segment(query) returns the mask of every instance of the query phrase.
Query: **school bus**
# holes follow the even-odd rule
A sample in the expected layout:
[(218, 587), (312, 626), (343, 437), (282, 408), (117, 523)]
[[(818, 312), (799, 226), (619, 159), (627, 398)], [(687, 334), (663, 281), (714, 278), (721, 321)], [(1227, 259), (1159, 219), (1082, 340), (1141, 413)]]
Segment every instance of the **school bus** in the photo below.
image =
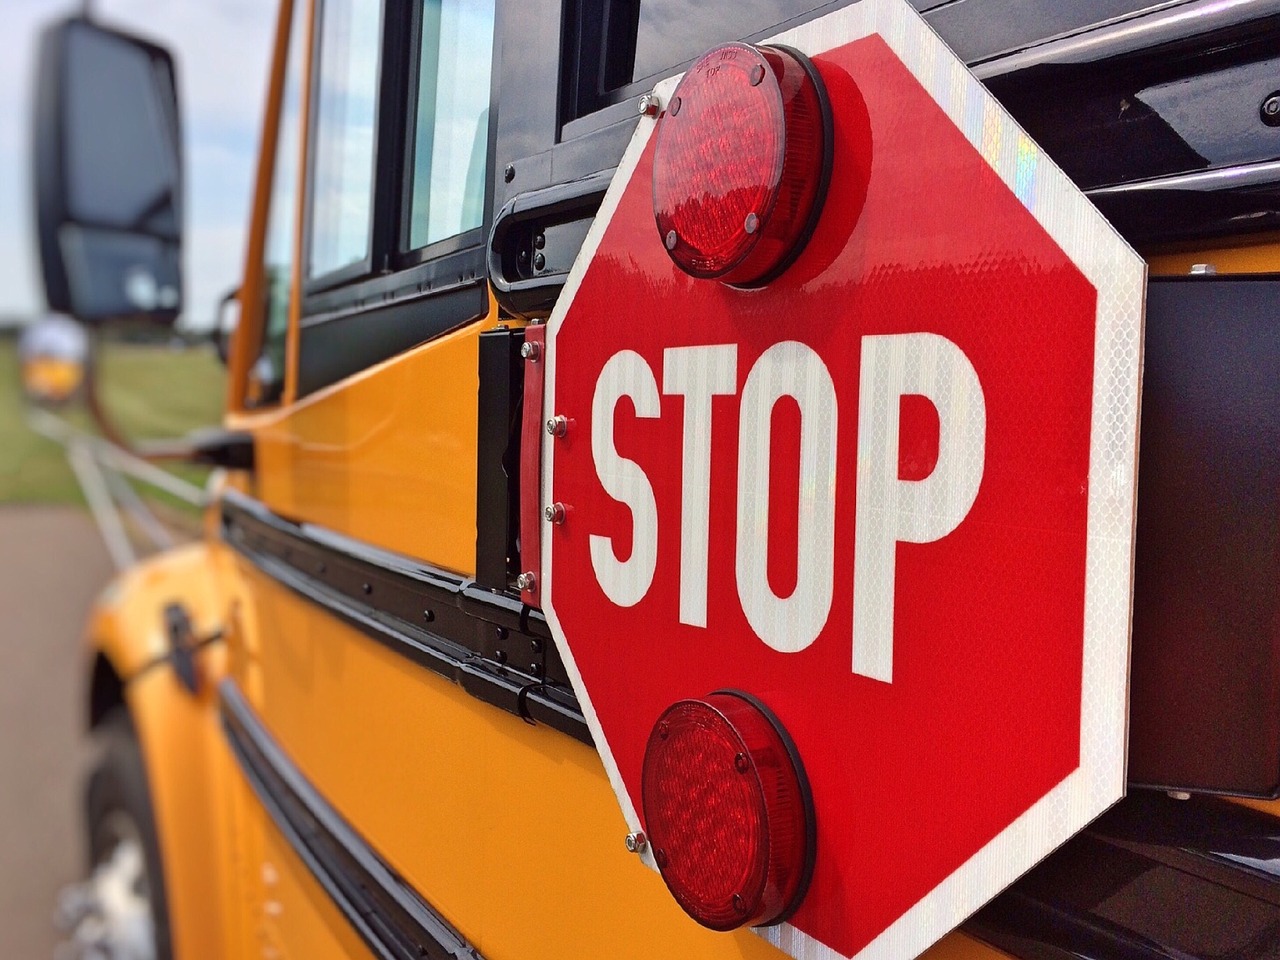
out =
[[(202, 540), (137, 564), (102, 591), (86, 628), (85, 713), (98, 756), (87, 778), (85, 815), (92, 861), (70, 937), (85, 957), (769, 958), (778, 943), (740, 923), (696, 923), (642, 857), (647, 841), (619, 807), (574, 678), (541, 605), (521, 523), (559, 523), (564, 507), (543, 502), (534, 448), (568, 429), (527, 390), (530, 365), (638, 126), (673, 114), (654, 88), (728, 42), (755, 57), (770, 38), (859, 5), (811, 0), (280, 0), (222, 428), (191, 443), (189, 457), (217, 465)], [(1114, 0), (1084, 5), (1042, 0), (902, 0), (897, 17), (920, 17), (1146, 262), (1146, 333), (1127, 696), (1127, 797), (930, 949), (930, 958), (1266, 958), (1280, 950), (1280, 498), (1280, 339), (1275, 336), (1280, 188), (1279, 4), (1266, 0)], [(164, 47), (77, 16), (53, 25), (42, 40), (35, 137), (40, 248), (49, 307), (92, 325), (130, 319), (169, 323), (182, 312), (183, 179), (177, 67)], [(966, 817), (942, 771), (919, 805), (930, 824)], [(626, 285), (616, 288), (616, 324), (675, 322), (629, 311)], [(907, 958), (919, 950), (876, 941), (857, 953)], [(599, 632), (644, 633), (640, 618), (598, 624)], [(834, 96), (834, 124), (851, 123)], [(914, 202), (934, 204), (927, 181)]]

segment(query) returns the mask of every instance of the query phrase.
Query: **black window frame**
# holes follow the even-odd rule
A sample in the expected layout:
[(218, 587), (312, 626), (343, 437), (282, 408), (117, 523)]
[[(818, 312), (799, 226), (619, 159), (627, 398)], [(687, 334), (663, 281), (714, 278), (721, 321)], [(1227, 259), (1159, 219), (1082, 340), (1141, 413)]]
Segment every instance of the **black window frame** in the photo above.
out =
[(490, 227), (492, 196), (492, 165), (494, 161), (495, 139), (496, 92), (499, 64), (497, 4), (495, 0), (495, 19), (491, 71), (490, 96), (486, 153), (485, 195), (483, 203), (484, 220), (480, 226), (420, 247), (412, 247), (410, 242), (412, 212), (415, 145), (409, 131), (416, 131), (418, 100), (417, 93), (421, 76), (421, 52), (424, 0), (410, 3), (410, 17), (408, 64), (403, 91), (406, 100), (401, 127), (404, 142), (401, 147), (402, 160), (401, 199), (396, 232), (396, 251), (392, 258), (393, 267), (400, 269), (411, 267), (475, 247), (482, 248)]
[[(609, 119), (618, 115), (607, 109), (647, 93), (658, 81), (688, 68), (697, 56), (633, 79), (635, 39), (642, 0), (565, 0), (565, 75), (561, 91), (564, 140), (598, 128), (602, 110)], [(1074, 7), (1056, 0), (985, 0), (957, 3), (952, 0), (909, 0), (912, 6), (946, 37), (949, 44), (971, 63), (1006, 54), (1057, 35), (1088, 29), (1098, 24), (1151, 12), (1166, 4), (1168, 0), (1098, 0), (1092, 8), (1079, 4)], [(777, 21), (758, 32), (739, 37), (748, 42), (757, 42), (785, 29), (854, 2), (850, 0), (777, 0)], [(633, 59), (622, 80), (610, 72), (619, 70), (628, 55)], [(722, 41), (740, 39), (729, 29)]]
[[(309, 95), (310, 122), (307, 134), (307, 160), (304, 172), (302, 259), (304, 275), (300, 317), (297, 396), (304, 396), (456, 327), (482, 317), (487, 311), (485, 242), (492, 227), (497, 116), (501, 55), (501, 3), (495, 13), (486, 156), (484, 216), (482, 226), (417, 249), (407, 249), (412, 198), (412, 126), (416, 116), (416, 85), (422, 26), (422, 0), (383, 0), (375, 117), (369, 253), (365, 260), (316, 277), (307, 276), (311, 255), (311, 232), (316, 200), (315, 169), (322, 21), (325, 0), (316, 0), (313, 23)], [(359, 342), (359, 349), (345, 349)]]
[[(288, 376), (288, 339), (294, 300), (293, 279), (301, 253), (295, 235), (300, 208), (304, 201), (305, 171), (298, 175), (309, 83), (305, 70), (310, 30), (306, 0), (290, 0), (282, 5), (277, 20), (276, 42), (282, 44), (284, 62), (269, 94), (275, 109), (274, 124), (267, 125), (265, 116), (261, 147), (266, 168), (266, 211), (262, 226), (261, 247), (250, 273), (257, 271), (259, 293), (255, 304), (242, 304), (236, 338), (244, 332), (253, 332), (252, 342), (237, 344), (236, 349), (243, 350), (247, 358), (242, 381), (235, 384), (236, 403), (242, 410), (255, 412), (279, 408), (283, 402)], [(284, 309), (284, 330), (274, 337), (281, 355), (281, 366), (278, 376), (260, 396), (251, 396), (255, 376), (254, 369), (268, 350), (272, 335), (270, 260), (273, 228), (276, 222), (279, 179), (282, 170), (291, 167), (293, 175), (293, 195), (288, 218), (283, 222), (287, 240), (286, 284), (288, 292)], [(289, 138), (286, 130), (291, 71), (296, 66), (297, 91), (296, 115), (292, 119), (295, 128), (290, 152), (282, 149)], [(254, 283), (247, 274), (243, 289)], [(251, 321), (246, 324), (246, 314), (253, 314)]]
[(307, 135), (301, 257), (304, 304), (308, 295), (336, 287), (372, 273), (378, 261), (377, 197), (380, 191), (377, 174), (383, 122), (383, 82), (388, 66), (389, 15), (398, 0), (383, 0), (382, 5), (382, 18), (378, 60), (375, 70), (378, 87), (374, 119), (371, 187), (373, 192), (369, 198), (370, 224), (367, 240), (367, 251), (364, 258), (321, 274), (312, 275), (313, 236), (315, 207), (315, 179), (319, 145), (321, 73), (325, 52), (323, 48), (324, 18), (329, 0), (314, 0), (308, 85), (308, 114), (310, 118)]
[[(537, 203), (560, 201), (556, 188), (616, 169), (635, 128), (638, 100), (660, 80), (686, 70), (692, 59), (599, 96), (607, 5), (600, 0), (554, 0), (549, 9), (520, 0), (499, 0), (499, 25), (516, 23), (516, 39), (497, 72), (506, 91), (497, 123), (497, 154), (491, 169), (496, 209), (509, 211), (507, 219), (518, 215), (526, 225), (538, 223)], [(1008, 71), (1011, 83), (1034, 83), (1052, 100), (1057, 75), (1068, 68), (1056, 61), (1032, 72), (1037, 50), (1149, 18), (1172, 17), (1185, 5), (1199, 6), (1199, 0), (1124, 0), (1109, 0), (1092, 15), (1087, 5), (1063, 4), (1056, 0), (908, 0), (924, 18), (983, 78)], [(780, 21), (757, 34), (736, 37), (730, 28), (723, 39), (757, 42), (851, 4), (858, 0), (827, 0), (802, 14), (780, 9)], [(1187, 30), (1232, 30), (1235, 14), (1205, 15), (1201, 26), (1188, 25)], [(503, 258), (499, 250), (491, 262), (500, 301), (505, 303), (502, 287), (521, 278), (499, 275)], [(1087, 75), (1090, 63), (1078, 51), (1069, 57)], [(545, 281), (540, 303), (555, 293)], [(1243, 21), (1238, 30), (1252, 29)], [(1010, 10), (1020, 13), (1011, 21)]]

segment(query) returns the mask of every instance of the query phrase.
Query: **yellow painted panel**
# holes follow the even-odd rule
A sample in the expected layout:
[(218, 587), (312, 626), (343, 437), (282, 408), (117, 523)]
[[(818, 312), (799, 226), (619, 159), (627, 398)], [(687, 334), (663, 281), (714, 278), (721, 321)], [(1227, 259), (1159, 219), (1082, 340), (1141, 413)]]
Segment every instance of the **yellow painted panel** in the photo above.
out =
[[(117, 673), (127, 679), (126, 699), (143, 754), (162, 854), (175, 957), (184, 958), (259, 956), (258, 951), (244, 953), (244, 892), (239, 873), (236, 840), (243, 832), (227, 787), (238, 775), (218, 718), (216, 686), (244, 641), (235, 616), (238, 583), (231, 553), (220, 542), (184, 546), (135, 565), (106, 589), (95, 606), (89, 629), (90, 650), (107, 655)], [(168, 648), (163, 616), (164, 606), (178, 600), (188, 609), (197, 636), (205, 637), (221, 630), (225, 642), (203, 647), (198, 659), (203, 685), (197, 697), (185, 689), (161, 656)]]
[(1210, 264), (1218, 274), (1229, 274), (1274, 272), (1280, 271), (1280, 238), (1275, 235), (1263, 235), (1252, 238), (1246, 243), (1236, 240), (1209, 246), (1204, 245), (1152, 254), (1147, 257), (1151, 276), (1169, 275), (1174, 276), (1187, 275), (1195, 264)]
[[(487, 957), (551, 960), (677, 957), (712, 960), (782, 956), (749, 931), (718, 935), (698, 926), (681, 912), (657, 876), (624, 850), (625, 824), (595, 750), (547, 728), (534, 728), (366, 638), (262, 576), (255, 575), (256, 627), (264, 631), (253, 668), (261, 687), (254, 706), (262, 720), (311, 782), (367, 841)], [(930, 960), (994, 960), (1000, 954), (957, 934), (935, 948)]]
[(496, 308), (489, 317), (422, 345), (303, 400), (277, 415), (257, 422), (258, 495), (276, 511), (293, 519), (317, 523), (380, 547), (403, 553), (463, 574), (475, 572), (478, 345), (479, 333), (497, 324)]
[(1280, 820), (1280, 800), (1270, 800), (1240, 797), (1242, 798), (1227, 798), (1234, 802), (1247, 807), (1260, 811)]
[(221, 627), (217, 595), (217, 579), (210, 564), (213, 551), (220, 548), (193, 544), (164, 553), (132, 566), (109, 584), (98, 597), (91, 612), (86, 632), (91, 648), (102, 651), (121, 677), (126, 678), (167, 651), (168, 641), (164, 631), (163, 608), (166, 603), (179, 599), (188, 606), (196, 633), (203, 635)]
[[(228, 854), (232, 838), (223, 789), (234, 762), (226, 746), (218, 718), (213, 685), (207, 683), (201, 695), (195, 698), (179, 683), (173, 670), (163, 666), (147, 670), (126, 687), (127, 702), (141, 744), (161, 851), (174, 954), (179, 958), (235, 956), (231, 949), (238, 920), (233, 912), (236, 881)], [(220, 676), (223, 657), (220, 646), (204, 650), (199, 661), (207, 677)]]
[(696, 925), (681, 912), (657, 876), (624, 850), (625, 825), (595, 750), (549, 729), (531, 727), (515, 717), (469, 696), (456, 685), (406, 661), (260, 576), (254, 587), (258, 600), (257, 627), (265, 632), (257, 653), (262, 687), (255, 706), (267, 727), (315, 786), (383, 857), (488, 957), (557, 960), (667, 956), (701, 958), (777, 957), (775, 950), (751, 933), (717, 935)]
[(265, 825), (265, 855), (259, 870), (264, 890), (262, 940), (277, 949), (281, 956), (298, 960), (363, 960), (372, 956), (362, 940), (277, 829), (268, 821)]
[(1009, 955), (984, 943), (959, 932), (953, 932), (925, 953), (919, 960), (1004, 960)]

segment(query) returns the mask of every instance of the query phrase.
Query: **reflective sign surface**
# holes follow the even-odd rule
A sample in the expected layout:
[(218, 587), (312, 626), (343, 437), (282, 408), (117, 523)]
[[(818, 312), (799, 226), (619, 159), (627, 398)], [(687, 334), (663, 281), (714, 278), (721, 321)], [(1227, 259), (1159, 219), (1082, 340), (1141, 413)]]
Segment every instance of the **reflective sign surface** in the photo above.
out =
[(640, 759), (653, 722), (673, 701), (736, 687), (764, 700), (793, 736), (813, 787), (819, 845), (812, 888), (793, 918), (763, 934), (795, 956), (915, 956), (1122, 795), (1138, 396), (1144, 266), (903, 1), (868, 0), (777, 38), (811, 55), (832, 99), (836, 142), (831, 188), (817, 232), (797, 261), (775, 282), (751, 292), (685, 276), (668, 259), (652, 220), (653, 121), (643, 119), (548, 329), (547, 414), (570, 419), (565, 437), (545, 440), (543, 497), (567, 504), (568, 520), (544, 532), (544, 603), (627, 818), (638, 829)]

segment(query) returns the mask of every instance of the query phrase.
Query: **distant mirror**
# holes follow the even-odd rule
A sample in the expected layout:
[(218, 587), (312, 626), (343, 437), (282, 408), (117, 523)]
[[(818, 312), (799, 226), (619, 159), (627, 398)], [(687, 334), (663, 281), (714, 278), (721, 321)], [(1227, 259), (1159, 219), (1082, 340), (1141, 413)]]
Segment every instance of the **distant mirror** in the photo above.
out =
[(229, 364), (232, 340), (240, 319), (240, 289), (236, 288), (225, 294), (219, 303), (212, 333), (217, 354), (224, 366)]
[(37, 71), (34, 150), (37, 227), (44, 285), (49, 308), (90, 325), (131, 318), (172, 325), (182, 310), (183, 179), (180, 120), (173, 59), (166, 49), (80, 18), (67, 19), (47, 28), (41, 38)]
[(38, 404), (55, 406), (65, 403), (75, 395), (83, 383), (89, 350), (88, 336), (83, 327), (66, 317), (49, 316), (31, 324), (22, 333), (18, 347), (23, 388), (27, 398)]

